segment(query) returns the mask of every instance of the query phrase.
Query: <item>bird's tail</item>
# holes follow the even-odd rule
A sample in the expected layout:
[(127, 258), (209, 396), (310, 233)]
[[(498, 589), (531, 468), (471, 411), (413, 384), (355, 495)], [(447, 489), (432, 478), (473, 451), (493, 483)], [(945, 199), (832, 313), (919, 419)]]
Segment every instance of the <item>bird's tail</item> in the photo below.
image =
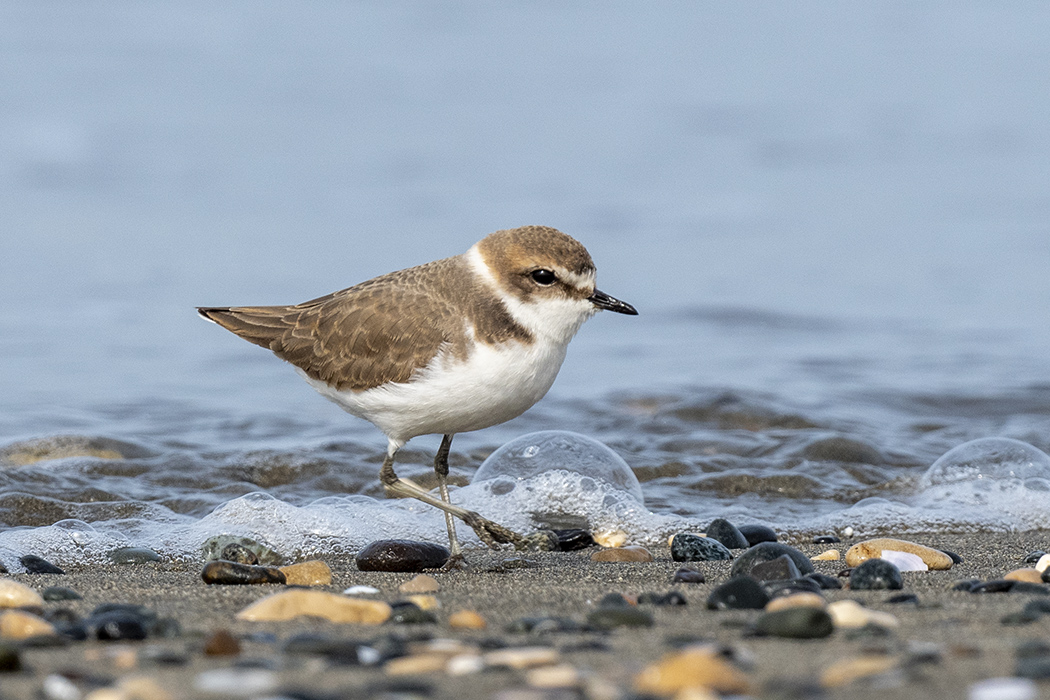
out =
[(289, 326), (288, 316), (292, 308), (285, 306), (262, 306), (258, 307), (197, 307), (200, 317), (219, 325), (251, 343), (270, 349), (275, 349), (274, 344), (287, 330)]

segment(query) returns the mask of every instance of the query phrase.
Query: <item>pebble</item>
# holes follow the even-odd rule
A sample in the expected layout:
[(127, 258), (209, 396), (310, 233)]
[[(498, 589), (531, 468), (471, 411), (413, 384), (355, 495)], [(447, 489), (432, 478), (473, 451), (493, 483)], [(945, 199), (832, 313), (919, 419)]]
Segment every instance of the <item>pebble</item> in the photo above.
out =
[(64, 570), (36, 555), (25, 555), (20, 558), (20, 562), (30, 574), (65, 574)]
[(380, 593), (379, 589), (370, 586), (362, 585), (357, 585), (346, 588), (343, 592), (344, 595), (352, 596), (355, 595), (374, 595)]
[(563, 529), (553, 531), (557, 540), (556, 550), (565, 552), (574, 551), (597, 545), (597, 544), (589, 531), (581, 529)]
[(509, 623), (506, 627), (506, 632), (514, 634), (525, 633), (539, 635), (560, 632), (580, 632), (585, 630), (585, 626), (569, 617), (536, 616), (519, 618)]
[(285, 574), (279, 569), (273, 567), (242, 564), (220, 560), (207, 563), (201, 573), (202, 580), (207, 584), (222, 585), (286, 584)]
[(409, 540), (393, 539), (372, 542), (361, 550), (354, 559), (360, 571), (418, 572), (424, 569), (436, 569), (441, 567), (448, 561), (450, 554), (448, 548), (437, 544)]
[(83, 599), (80, 594), (70, 588), (58, 586), (54, 586), (43, 589), (41, 596), (44, 601), (51, 602)]
[(831, 436), (816, 440), (805, 447), (802, 452), (803, 458), (813, 461), (824, 461), (843, 462), (853, 464), (882, 465), (886, 459), (876, 447), (866, 442), (852, 438), (841, 436)]
[(720, 542), (710, 538), (688, 533), (679, 533), (674, 536), (671, 543), (671, 555), (673, 560), (678, 562), (689, 561), (707, 561), (730, 560), (734, 557), (727, 547)]
[(888, 672), (898, 664), (895, 657), (884, 655), (867, 655), (843, 659), (830, 665), (821, 673), (820, 680), (822, 686), (826, 688), (835, 688), (847, 685), (862, 678), (866, 678)]
[(767, 526), (758, 524), (746, 524), (738, 527), (738, 529), (744, 536), (747, 540), (750, 546), (765, 542), (777, 542), (777, 536), (776, 531)]
[(842, 583), (838, 578), (821, 573), (815, 572), (804, 575), (803, 579), (808, 579), (813, 581), (823, 590), (836, 590), (842, 588)]
[(25, 585), (10, 579), (0, 579), (0, 608), (42, 607), (45, 599), (33, 589)]
[(316, 559), (296, 564), (280, 567), (279, 571), (284, 575), (287, 585), (318, 586), (330, 585), (332, 581), (332, 573), (330, 567), (324, 562)]
[(437, 592), (440, 588), (438, 581), (431, 575), (421, 574), (401, 584), (398, 588), (399, 592), (408, 594), (417, 593), (432, 593)]
[(803, 577), (789, 580), (765, 581), (762, 584), (767, 593), (772, 597), (778, 597), (796, 594), (802, 592), (821, 593), (820, 585), (814, 580)]
[(19, 651), (16, 647), (7, 645), (0, 645), (0, 673), (19, 673), (22, 669), (21, 659)]
[[(217, 560), (225, 560), (254, 565), (279, 566), (284, 563), (281, 555), (271, 548), (251, 538), (226, 534), (211, 537), (206, 540), (202, 546), (202, 553), (206, 561)], [(250, 555), (244, 555), (240, 550), (247, 550)]]
[(1049, 553), (1043, 550), (1036, 550), (1029, 553), (1023, 558), (1021, 563), (1028, 564), (1034, 564), (1039, 561)]
[(949, 570), (954, 563), (950, 556), (941, 551), (912, 542), (890, 538), (878, 538), (861, 542), (854, 545), (845, 554), (846, 565), (854, 567), (869, 559), (879, 558), (884, 550), (889, 550), (914, 554), (920, 557), (930, 570)]
[(775, 559), (785, 554), (790, 557), (802, 575), (814, 572), (813, 566), (806, 555), (794, 548), (780, 543), (772, 542), (764, 542), (751, 547), (738, 557), (731, 568), (730, 575), (735, 576), (750, 574), (752, 568), (757, 564)]
[(680, 698), (688, 698), (687, 692), (693, 689), (706, 689), (722, 694), (747, 694), (753, 689), (746, 675), (723, 658), (718, 648), (712, 645), (688, 647), (665, 656), (657, 662), (645, 668), (635, 677), (634, 688), (641, 695), (672, 696)]
[(825, 535), (818, 535), (813, 538), (812, 543), (817, 545), (828, 544), (836, 544), (841, 542), (841, 540), (838, 536), (831, 534), (827, 534)]
[(601, 549), (592, 554), (591, 561), (598, 562), (653, 562), (654, 558), (650, 551), (642, 546), (634, 545), (618, 548)]
[(762, 609), (768, 604), (770, 599), (768, 594), (756, 580), (747, 576), (740, 576), (731, 579), (717, 587), (711, 592), (706, 602), (707, 608), (720, 610), (729, 609)]
[(837, 561), (841, 559), (840, 551), (836, 549), (831, 549), (819, 554), (811, 557), (811, 561)]
[(560, 659), (560, 654), (558, 650), (550, 647), (517, 647), (488, 652), (482, 656), (486, 665), (492, 667), (501, 667), (522, 670), (556, 664)]
[(919, 599), (917, 595), (912, 593), (905, 593), (892, 596), (883, 601), (887, 604), (908, 604), (919, 605)]
[(688, 567), (680, 567), (675, 573), (671, 582), (680, 583), (706, 583), (706, 576), (701, 572)]
[(969, 588), (969, 592), (977, 594), (992, 593), (1021, 593), (1041, 595), (1050, 595), (1050, 588), (1044, 585), (1031, 583), (1023, 581), (1000, 579), (984, 582), (978, 582)]
[(426, 594), (413, 594), (406, 597), (406, 599), (418, 607), (422, 610), (427, 611), (439, 609), (441, 607), (439, 601), (435, 596)]
[(891, 614), (867, 608), (852, 600), (839, 600), (828, 605), (827, 610), (837, 628), (850, 629), (862, 628), (868, 625), (875, 625), (886, 628), (899, 628), (899, 620)]
[(110, 552), (108, 556), (112, 563), (121, 565), (128, 564), (142, 564), (161, 561), (161, 557), (158, 553), (151, 549), (142, 547), (121, 547)]
[(478, 630), (487, 628), (487, 623), (484, 617), (477, 612), (472, 610), (459, 610), (449, 616), (448, 621), (449, 626), (456, 629), (473, 629)]
[(56, 629), (50, 623), (35, 615), (19, 610), (6, 610), (0, 614), (0, 638), (11, 640), (22, 640), (34, 637), (56, 635)]
[(139, 641), (147, 638), (148, 621), (144, 616), (129, 609), (117, 608), (99, 610), (98, 608), (81, 624), (87, 638), (102, 641)]
[(851, 590), (880, 590), (884, 589), (897, 590), (903, 588), (903, 581), (900, 570), (892, 563), (882, 559), (876, 558), (866, 560), (854, 569), (850, 576), (849, 582)]
[(651, 627), (654, 623), (654, 619), (651, 613), (634, 607), (619, 608), (610, 607), (606, 608), (600, 608), (589, 613), (586, 618), (589, 626), (602, 630), (609, 630), (621, 627)]
[(623, 547), (627, 541), (627, 533), (618, 530), (612, 531), (606, 531), (596, 533), (592, 536), (596, 544), (604, 548), (614, 548)]
[(794, 563), (790, 556), (785, 554), (770, 560), (758, 563), (754, 565), (748, 574), (761, 581), (776, 581), (791, 580), (801, 578), (801, 573), (798, 568)]
[(236, 656), (240, 654), (241, 650), (240, 642), (226, 629), (218, 629), (210, 635), (204, 643), (203, 652), (206, 656)]
[(411, 601), (399, 601), (391, 605), (391, 614), (389, 621), (393, 624), (401, 624), (405, 625), (418, 624), (427, 624), (436, 623), (437, 619), (434, 613), (428, 610), (425, 610), (418, 605)]
[(1024, 581), (1032, 583), (1042, 583), (1042, 574), (1036, 568), (1023, 568), (1014, 570), (1008, 573), (1003, 577), (1005, 580)]
[(578, 668), (566, 663), (556, 665), (541, 667), (526, 671), (526, 681), (531, 687), (549, 689), (573, 689), (579, 687), (582, 681), (583, 677)]
[(968, 700), (1038, 700), (1039, 692), (1037, 685), (1030, 679), (1013, 677), (1000, 677), (998, 678), (990, 678), (975, 682), (969, 686), (967, 696)]
[(728, 521), (722, 518), (713, 520), (706, 530), (706, 536), (711, 539), (717, 540), (728, 549), (747, 549), (750, 545), (746, 537), (742, 534), (738, 528)]
[(686, 605), (687, 601), (683, 595), (676, 591), (672, 591), (662, 594), (649, 592), (643, 593), (638, 596), (638, 604), (650, 604), (660, 606), (679, 606)]
[(355, 599), (327, 592), (302, 589), (294, 589), (273, 594), (264, 598), (243, 609), (236, 615), (237, 619), (252, 621), (271, 621), (288, 620), (300, 616), (311, 616), (326, 619), (333, 622), (378, 625), (390, 618), (392, 614), (391, 606), (381, 601)]
[(1044, 554), (1036, 561), (1034, 568), (1044, 574), (1050, 566), (1050, 554)]
[(798, 606), (766, 613), (758, 618), (755, 627), (756, 632), (761, 635), (797, 639), (811, 639), (827, 637), (834, 631), (834, 626), (831, 616), (824, 609), (806, 606)]
[(222, 696), (249, 697), (271, 692), (277, 687), (278, 677), (275, 672), (264, 669), (242, 668), (233, 667), (208, 670), (199, 673), (194, 680), (194, 687), (197, 692)]
[(808, 607), (825, 608), (828, 604), (826, 600), (819, 594), (808, 592), (800, 592), (774, 598), (765, 606), (765, 612), (774, 612), (793, 607)]
[(420, 653), (388, 660), (384, 665), (384, 672), (388, 675), (396, 676), (405, 675), (423, 675), (444, 672), (449, 660), (449, 655), (438, 653)]

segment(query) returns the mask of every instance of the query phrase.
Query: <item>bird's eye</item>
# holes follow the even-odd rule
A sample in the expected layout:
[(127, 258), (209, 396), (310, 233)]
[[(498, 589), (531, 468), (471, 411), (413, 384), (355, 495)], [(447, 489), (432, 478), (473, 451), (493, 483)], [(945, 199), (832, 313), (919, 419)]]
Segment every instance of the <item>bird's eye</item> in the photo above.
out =
[(531, 272), (530, 276), (536, 283), (544, 286), (548, 286), (554, 283), (557, 278), (554, 272), (546, 269), (538, 269)]

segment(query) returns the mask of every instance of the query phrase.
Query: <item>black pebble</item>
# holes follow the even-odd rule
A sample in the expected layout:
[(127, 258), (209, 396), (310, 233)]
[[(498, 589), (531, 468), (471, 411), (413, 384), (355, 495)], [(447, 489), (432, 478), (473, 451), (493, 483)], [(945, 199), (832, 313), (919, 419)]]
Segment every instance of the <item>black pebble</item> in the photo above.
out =
[(405, 601), (391, 603), (392, 612), (389, 622), (396, 624), (419, 624), (436, 623), (437, 619), (433, 612), (424, 610), (413, 603)]
[(587, 617), (587, 622), (591, 627), (601, 630), (608, 630), (620, 627), (650, 627), (654, 624), (653, 616), (649, 613), (634, 607), (626, 608), (600, 608), (589, 613)]
[(1023, 610), (1004, 615), (1000, 620), (1001, 624), (1008, 626), (1017, 626), (1031, 624), (1040, 618), (1040, 615)]
[(252, 565), (259, 565), (259, 559), (256, 553), (252, 551), (242, 544), (238, 543), (230, 543), (223, 548), (220, 556), (221, 560), (229, 561), (241, 564)]
[(328, 661), (342, 666), (359, 665), (361, 661), (361, 647), (366, 646), (362, 642), (355, 640), (332, 638), (310, 632), (292, 635), (281, 646), (282, 653), (290, 655), (312, 655), (324, 657)]
[(631, 607), (631, 605), (622, 594), (616, 593), (608, 593), (598, 603), (598, 608), (622, 608)]
[(25, 555), (20, 558), (20, 563), (26, 568), (28, 573), (33, 574), (65, 574), (64, 570), (58, 567), (42, 558), (35, 555)]
[(538, 635), (559, 632), (583, 632), (584, 626), (571, 618), (561, 617), (535, 616), (537, 617), (524, 617), (513, 621), (506, 626), (506, 632), (514, 634), (521, 634), (525, 633)]
[(792, 559), (801, 574), (808, 574), (814, 571), (813, 566), (808, 557), (798, 550), (783, 544), (772, 542), (763, 542), (752, 547), (739, 556), (733, 564), (730, 576), (748, 575), (753, 567), (760, 563), (769, 561), (786, 554)]
[(960, 564), (964, 561), (962, 556), (952, 551), (951, 550), (937, 550), (940, 551), (949, 557), (952, 561), (953, 565)]
[(57, 586), (53, 586), (44, 589), (41, 593), (43, 600), (49, 602), (69, 600), (77, 600), (83, 598), (80, 594), (70, 588)]
[(749, 573), (753, 577), (761, 581), (778, 581), (796, 579), (801, 577), (801, 573), (789, 555), (784, 554), (771, 560), (755, 564)]
[(771, 528), (767, 526), (758, 524), (739, 525), (738, 529), (744, 536), (747, 540), (750, 546), (765, 542), (777, 542), (777, 537), (776, 532)]
[(142, 640), (147, 637), (147, 631), (142, 619), (136, 615), (122, 610), (114, 610), (98, 614), (94, 614), (83, 622), (83, 626), (86, 632), (87, 638), (102, 641), (131, 641)]
[(706, 579), (705, 575), (701, 572), (688, 567), (682, 567), (677, 570), (673, 577), (673, 582), (678, 583), (705, 583)]
[(818, 545), (839, 543), (841, 542), (840, 538), (834, 535), (829, 534), (827, 535), (819, 535), (814, 537), (812, 541), (813, 543)]
[(918, 605), (919, 599), (917, 595), (912, 593), (904, 593), (892, 596), (884, 602), (888, 604), (913, 604)]
[(590, 532), (582, 529), (565, 529), (554, 531), (557, 541), (557, 550), (565, 552), (570, 551), (575, 551), (596, 545), (596, 544)]
[(801, 592), (806, 592), (820, 594), (822, 589), (817, 581), (803, 577), (796, 579), (764, 582), (763, 586), (771, 598), (776, 597), (781, 597)]
[(815, 581), (822, 590), (834, 590), (842, 588), (842, 583), (838, 578), (817, 572), (805, 574), (803, 578)]
[(1022, 563), (1027, 564), (1035, 564), (1047, 553), (1043, 550), (1036, 550), (1026, 555), (1022, 561)]
[(833, 621), (828, 613), (822, 609), (805, 606), (800, 606), (763, 614), (756, 623), (755, 631), (761, 635), (800, 639), (811, 639), (827, 637), (834, 631)]
[(1024, 608), (1025, 611), (1041, 615), (1050, 615), (1050, 599), (1041, 598), (1037, 598), (1028, 601)]
[(732, 559), (732, 553), (722, 543), (708, 537), (703, 537), (688, 533), (679, 533), (673, 537), (671, 545), (671, 555), (673, 560), (678, 562), (689, 561), (709, 561), (728, 560)]
[(255, 566), (220, 560), (207, 563), (201, 573), (202, 580), (208, 584), (229, 585), (286, 584), (285, 574), (275, 567)]
[(850, 590), (880, 590), (884, 589), (897, 590), (903, 588), (903, 580), (900, 571), (897, 566), (886, 560), (876, 558), (867, 560), (858, 566), (854, 568), (850, 576)]
[(1014, 676), (1036, 680), (1045, 680), (1050, 679), (1050, 657), (1020, 658), (1015, 666)]
[(952, 591), (971, 592), (974, 587), (981, 584), (980, 579), (969, 579), (967, 580), (959, 581), (952, 586)]
[(762, 609), (769, 602), (770, 598), (759, 582), (748, 576), (738, 576), (715, 588), (708, 597), (706, 604), (709, 609), (721, 610), (728, 609)]
[(679, 606), (688, 604), (685, 598), (681, 593), (675, 591), (664, 594), (649, 592), (642, 593), (638, 597), (638, 605), (649, 604), (663, 606)]
[(4, 644), (0, 646), (0, 673), (13, 673), (22, 671), (22, 666), (18, 648), (9, 644)]
[(738, 528), (728, 521), (722, 518), (713, 520), (706, 530), (707, 537), (718, 541), (729, 549), (745, 549), (750, 546), (746, 537), (742, 534)]
[(426, 569), (440, 568), (448, 561), (450, 553), (447, 547), (430, 543), (407, 540), (380, 540), (369, 544), (358, 553), (354, 559), (360, 571), (417, 572)]

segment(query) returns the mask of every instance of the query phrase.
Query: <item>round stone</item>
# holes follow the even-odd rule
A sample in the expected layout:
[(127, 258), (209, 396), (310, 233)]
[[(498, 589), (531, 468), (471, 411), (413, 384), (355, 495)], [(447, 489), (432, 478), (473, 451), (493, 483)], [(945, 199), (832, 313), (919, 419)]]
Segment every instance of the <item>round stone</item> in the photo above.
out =
[(427, 569), (441, 568), (448, 560), (450, 553), (447, 547), (431, 543), (408, 540), (393, 539), (395, 540), (379, 540), (368, 545), (359, 552), (355, 558), (358, 569), (362, 571), (417, 572)]
[(733, 578), (714, 589), (708, 597), (706, 604), (709, 609), (721, 610), (728, 609), (762, 609), (769, 603), (770, 597), (760, 584), (754, 579), (747, 576), (741, 576)]
[(490, 455), (477, 470), (472, 483), (500, 480), (502, 493), (510, 492), (521, 481), (548, 471), (563, 470), (587, 476), (627, 493), (640, 504), (645, 503), (640, 483), (628, 464), (612, 449), (600, 442), (584, 435), (568, 431), (552, 430), (527, 434), (505, 444)]
[(797, 606), (763, 614), (756, 623), (756, 632), (762, 635), (798, 639), (811, 639), (827, 637), (834, 631), (834, 625), (831, 616), (823, 609), (817, 607), (803, 606)]
[(903, 582), (900, 570), (893, 564), (882, 559), (869, 559), (853, 569), (850, 578), (850, 589), (855, 590), (880, 590), (884, 589), (897, 590), (903, 588)]
[(650, 551), (644, 547), (635, 545), (625, 547), (602, 549), (592, 554), (591, 560), (595, 562), (653, 562), (654, 558)]
[(26, 585), (9, 579), (0, 579), (0, 608), (42, 607), (45, 599), (33, 589)]
[(603, 630), (613, 629), (619, 627), (649, 627), (653, 625), (653, 616), (649, 613), (634, 607), (605, 607), (593, 611), (587, 615), (587, 623), (592, 627)]
[(801, 578), (801, 574), (798, 568), (794, 563), (790, 556), (785, 554), (768, 561), (757, 563), (748, 574), (761, 581), (784, 581)]
[(731, 568), (731, 576), (748, 575), (756, 564), (772, 560), (785, 554), (789, 556), (802, 575), (814, 572), (813, 566), (806, 555), (794, 548), (780, 543), (772, 542), (763, 542), (752, 547), (739, 556)]
[(876, 538), (855, 544), (846, 552), (845, 561), (848, 566), (857, 566), (864, 561), (882, 556), (883, 552), (901, 552), (918, 556), (927, 567), (932, 570), (947, 570), (951, 568), (954, 562), (950, 556), (941, 551), (913, 542), (891, 538)]
[(706, 536), (719, 542), (729, 549), (747, 549), (750, 545), (746, 537), (742, 534), (738, 528), (728, 521), (722, 518), (713, 520), (706, 530)]
[(142, 547), (122, 547), (109, 552), (109, 557), (112, 562), (116, 564), (141, 564), (161, 561), (160, 555), (151, 549)]
[(254, 566), (225, 561), (213, 561), (206, 564), (201, 574), (202, 580), (207, 584), (230, 585), (281, 584), (287, 583), (285, 574), (277, 568), (262, 566)]
[(65, 572), (60, 568), (46, 560), (36, 555), (25, 555), (20, 558), (20, 562), (30, 574), (64, 574)]
[(776, 531), (767, 526), (759, 524), (746, 524), (738, 527), (738, 529), (748, 541), (750, 547), (763, 542), (777, 542), (777, 536)]
[(706, 579), (705, 575), (701, 572), (688, 567), (682, 567), (677, 570), (673, 577), (673, 582), (678, 583), (705, 583)]
[(65, 587), (57, 586), (53, 586), (44, 589), (41, 593), (41, 597), (46, 601), (51, 602), (82, 599), (81, 595), (72, 589)]
[(731, 553), (727, 547), (717, 540), (688, 533), (679, 533), (674, 536), (671, 545), (671, 556), (674, 561), (708, 561), (729, 560), (733, 558)]

